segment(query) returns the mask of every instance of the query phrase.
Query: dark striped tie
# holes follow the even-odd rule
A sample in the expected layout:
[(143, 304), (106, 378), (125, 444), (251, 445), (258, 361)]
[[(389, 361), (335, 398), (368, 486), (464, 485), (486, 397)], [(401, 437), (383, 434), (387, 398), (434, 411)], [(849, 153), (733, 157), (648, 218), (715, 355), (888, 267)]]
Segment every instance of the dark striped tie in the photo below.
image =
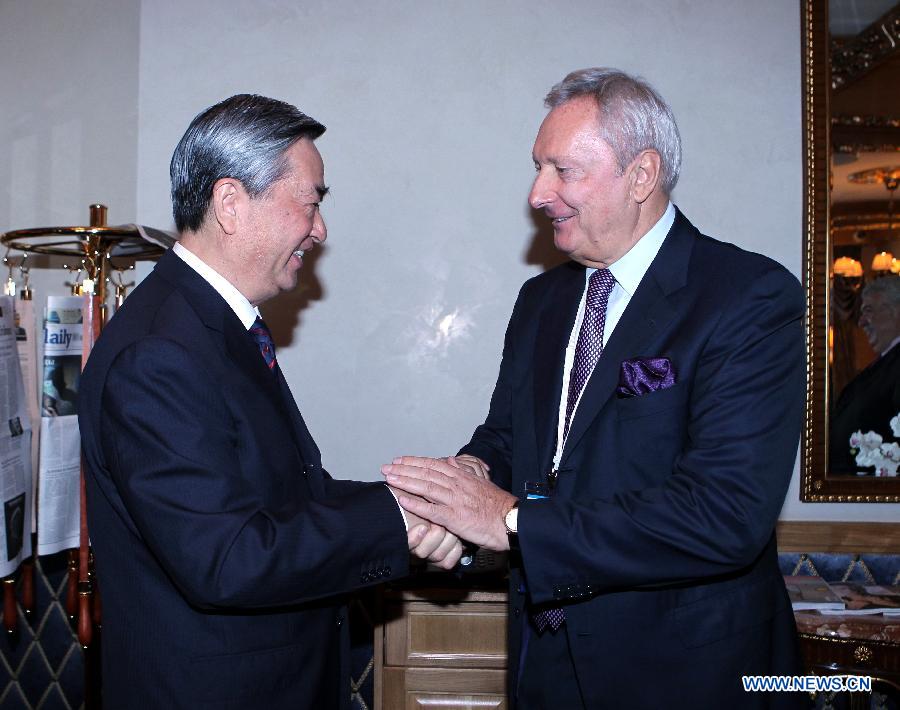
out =
[[(603, 338), (608, 300), (616, 281), (608, 269), (601, 269), (594, 272), (589, 279), (583, 318), (577, 342), (576, 349), (570, 376), (563, 436), (567, 436), (577, 401), (595, 366), (603, 350)], [(532, 613), (532, 620), (539, 634), (549, 627), (556, 632), (565, 621), (565, 611), (561, 608), (550, 608)]]
[(269, 369), (273, 370), (276, 364), (275, 346), (270, 332), (263, 320), (258, 316), (252, 326), (250, 327), (249, 332), (257, 344), (264, 360)]

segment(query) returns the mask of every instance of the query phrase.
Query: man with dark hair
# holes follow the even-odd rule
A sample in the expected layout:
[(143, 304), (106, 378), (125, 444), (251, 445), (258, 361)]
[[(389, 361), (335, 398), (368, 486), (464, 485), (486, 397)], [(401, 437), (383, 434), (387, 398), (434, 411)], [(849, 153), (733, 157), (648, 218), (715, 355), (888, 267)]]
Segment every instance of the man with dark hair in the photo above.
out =
[[(519, 295), (507, 331), (499, 375), (487, 418), (454, 461), (407, 457), (383, 468), (389, 483), (429, 500), (400, 499), (401, 504), (475, 543), (497, 550), (512, 549), (509, 611), (511, 706), (520, 708), (613, 709), (803, 707), (802, 693), (744, 692), (742, 675), (791, 675), (799, 671), (795, 622), (777, 562), (774, 528), (793, 471), (802, 420), (804, 384), (803, 293), (796, 279), (774, 261), (702, 235), (670, 201), (682, 161), (679, 134), (670, 108), (648, 84), (611, 68), (575, 71), (552, 89), (533, 151), (536, 174), (529, 201), (552, 221), (554, 244), (572, 260), (526, 282)], [(465, 467), (489, 473), (490, 479), (465, 473)]]
[(103, 597), (103, 703), (107, 708), (347, 708), (350, 698), (346, 612), (340, 594), (406, 574), (409, 551), (447, 567), (456, 563), (462, 549), (456, 537), (401, 510), (387, 486), (330, 479), (278, 365), (271, 337), (256, 306), (296, 284), (304, 253), (327, 238), (319, 206), (326, 192), (322, 159), (313, 141), (326, 129), (289, 104), (258, 96), (231, 97), (196, 116), (175, 151), (171, 165), (173, 211), (181, 238), (111, 319), (94, 348), (81, 380), (79, 417), (86, 468), (89, 523)]

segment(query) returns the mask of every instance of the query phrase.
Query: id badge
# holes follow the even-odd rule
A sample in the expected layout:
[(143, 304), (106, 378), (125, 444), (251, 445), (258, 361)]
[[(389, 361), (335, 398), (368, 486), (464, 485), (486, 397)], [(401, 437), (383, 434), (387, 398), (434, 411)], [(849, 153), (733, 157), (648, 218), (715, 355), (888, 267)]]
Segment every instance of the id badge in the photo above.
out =
[(525, 487), (525, 500), (537, 500), (548, 499), (550, 496), (550, 487), (548, 483), (544, 482), (526, 482)]

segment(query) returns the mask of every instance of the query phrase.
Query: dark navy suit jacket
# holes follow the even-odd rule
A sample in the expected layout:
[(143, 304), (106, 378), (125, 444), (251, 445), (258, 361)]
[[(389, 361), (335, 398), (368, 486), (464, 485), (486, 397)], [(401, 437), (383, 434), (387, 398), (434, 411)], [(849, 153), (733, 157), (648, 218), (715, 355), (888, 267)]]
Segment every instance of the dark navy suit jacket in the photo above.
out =
[(900, 343), (879, 357), (848, 383), (838, 398), (832, 414), (830, 426), (830, 473), (852, 475), (863, 468), (857, 465), (849, 443), (851, 435), (857, 431), (867, 432), (874, 431), (889, 440), (893, 437), (889, 421), (900, 412)]
[(349, 706), (348, 642), (342, 593), (407, 573), (407, 541), (399, 508), (385, 485), (331, 480), (279, 369), (269, 372), (253, 340), (229, 306), (211, 286), (170, 251), (112, 318), (95, 346), (81, 380), (79, 420), (86, 467), (89, 522), (103, 602), (103, 699), (105, 708), (340, 708)]
[[(521, 560), (512, 570), (510, 609), (510, 677), (514, 690), (527, 603), (565, 605), (567, 632), (579, 682), (588, 708), (741, 708), (798, 703), (798, 694), (766, 697), (742, 692), (741, 674), (797, 673), (796, 628), (777, 563), (773, 531), (793, 469), (802, 422), (804, 384), (803, 293), (796, 279), (772, 260), (702, 236), (679, 211), (667, 237), (621, 317), (581, 397), (562, 456), (556, 493), (548, 500), (523, 501), (518, 520)], [(463, 450), (489, 463), (493, 480), (521, 497), (527, 481), (544, 481), (552, 466), (565, 350), (585, 284), (585, 268), (570, 262), (529, 280), (521, 290), (508, 327), (500, 372), (487, 419)], [(677, 374), (673, 387), (626, 399), (616, 395), (623, 360), (666, 356)], [(517, 592), (524, 574), (528, 595)]]

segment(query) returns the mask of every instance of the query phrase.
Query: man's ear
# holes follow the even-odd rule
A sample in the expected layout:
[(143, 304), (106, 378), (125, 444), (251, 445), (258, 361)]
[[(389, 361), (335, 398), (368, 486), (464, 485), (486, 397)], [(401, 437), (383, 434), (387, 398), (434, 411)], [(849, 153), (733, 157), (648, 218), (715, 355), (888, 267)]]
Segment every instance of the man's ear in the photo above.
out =
[(643, 150), (635, 159), (630, 167), (632, 198), (639, 203), (643, 203), (654, 193), (659, 185), (661, 166), (661, 157), (655, 150)]
[(221, 178), (215, 182), (212, 192), (211, 205), (213, 214), (222, 231), (226, 234), (232, 235), (236, 232), (244, 211), (249, 201), (249, 196), (241, 182), (233, 178)]

